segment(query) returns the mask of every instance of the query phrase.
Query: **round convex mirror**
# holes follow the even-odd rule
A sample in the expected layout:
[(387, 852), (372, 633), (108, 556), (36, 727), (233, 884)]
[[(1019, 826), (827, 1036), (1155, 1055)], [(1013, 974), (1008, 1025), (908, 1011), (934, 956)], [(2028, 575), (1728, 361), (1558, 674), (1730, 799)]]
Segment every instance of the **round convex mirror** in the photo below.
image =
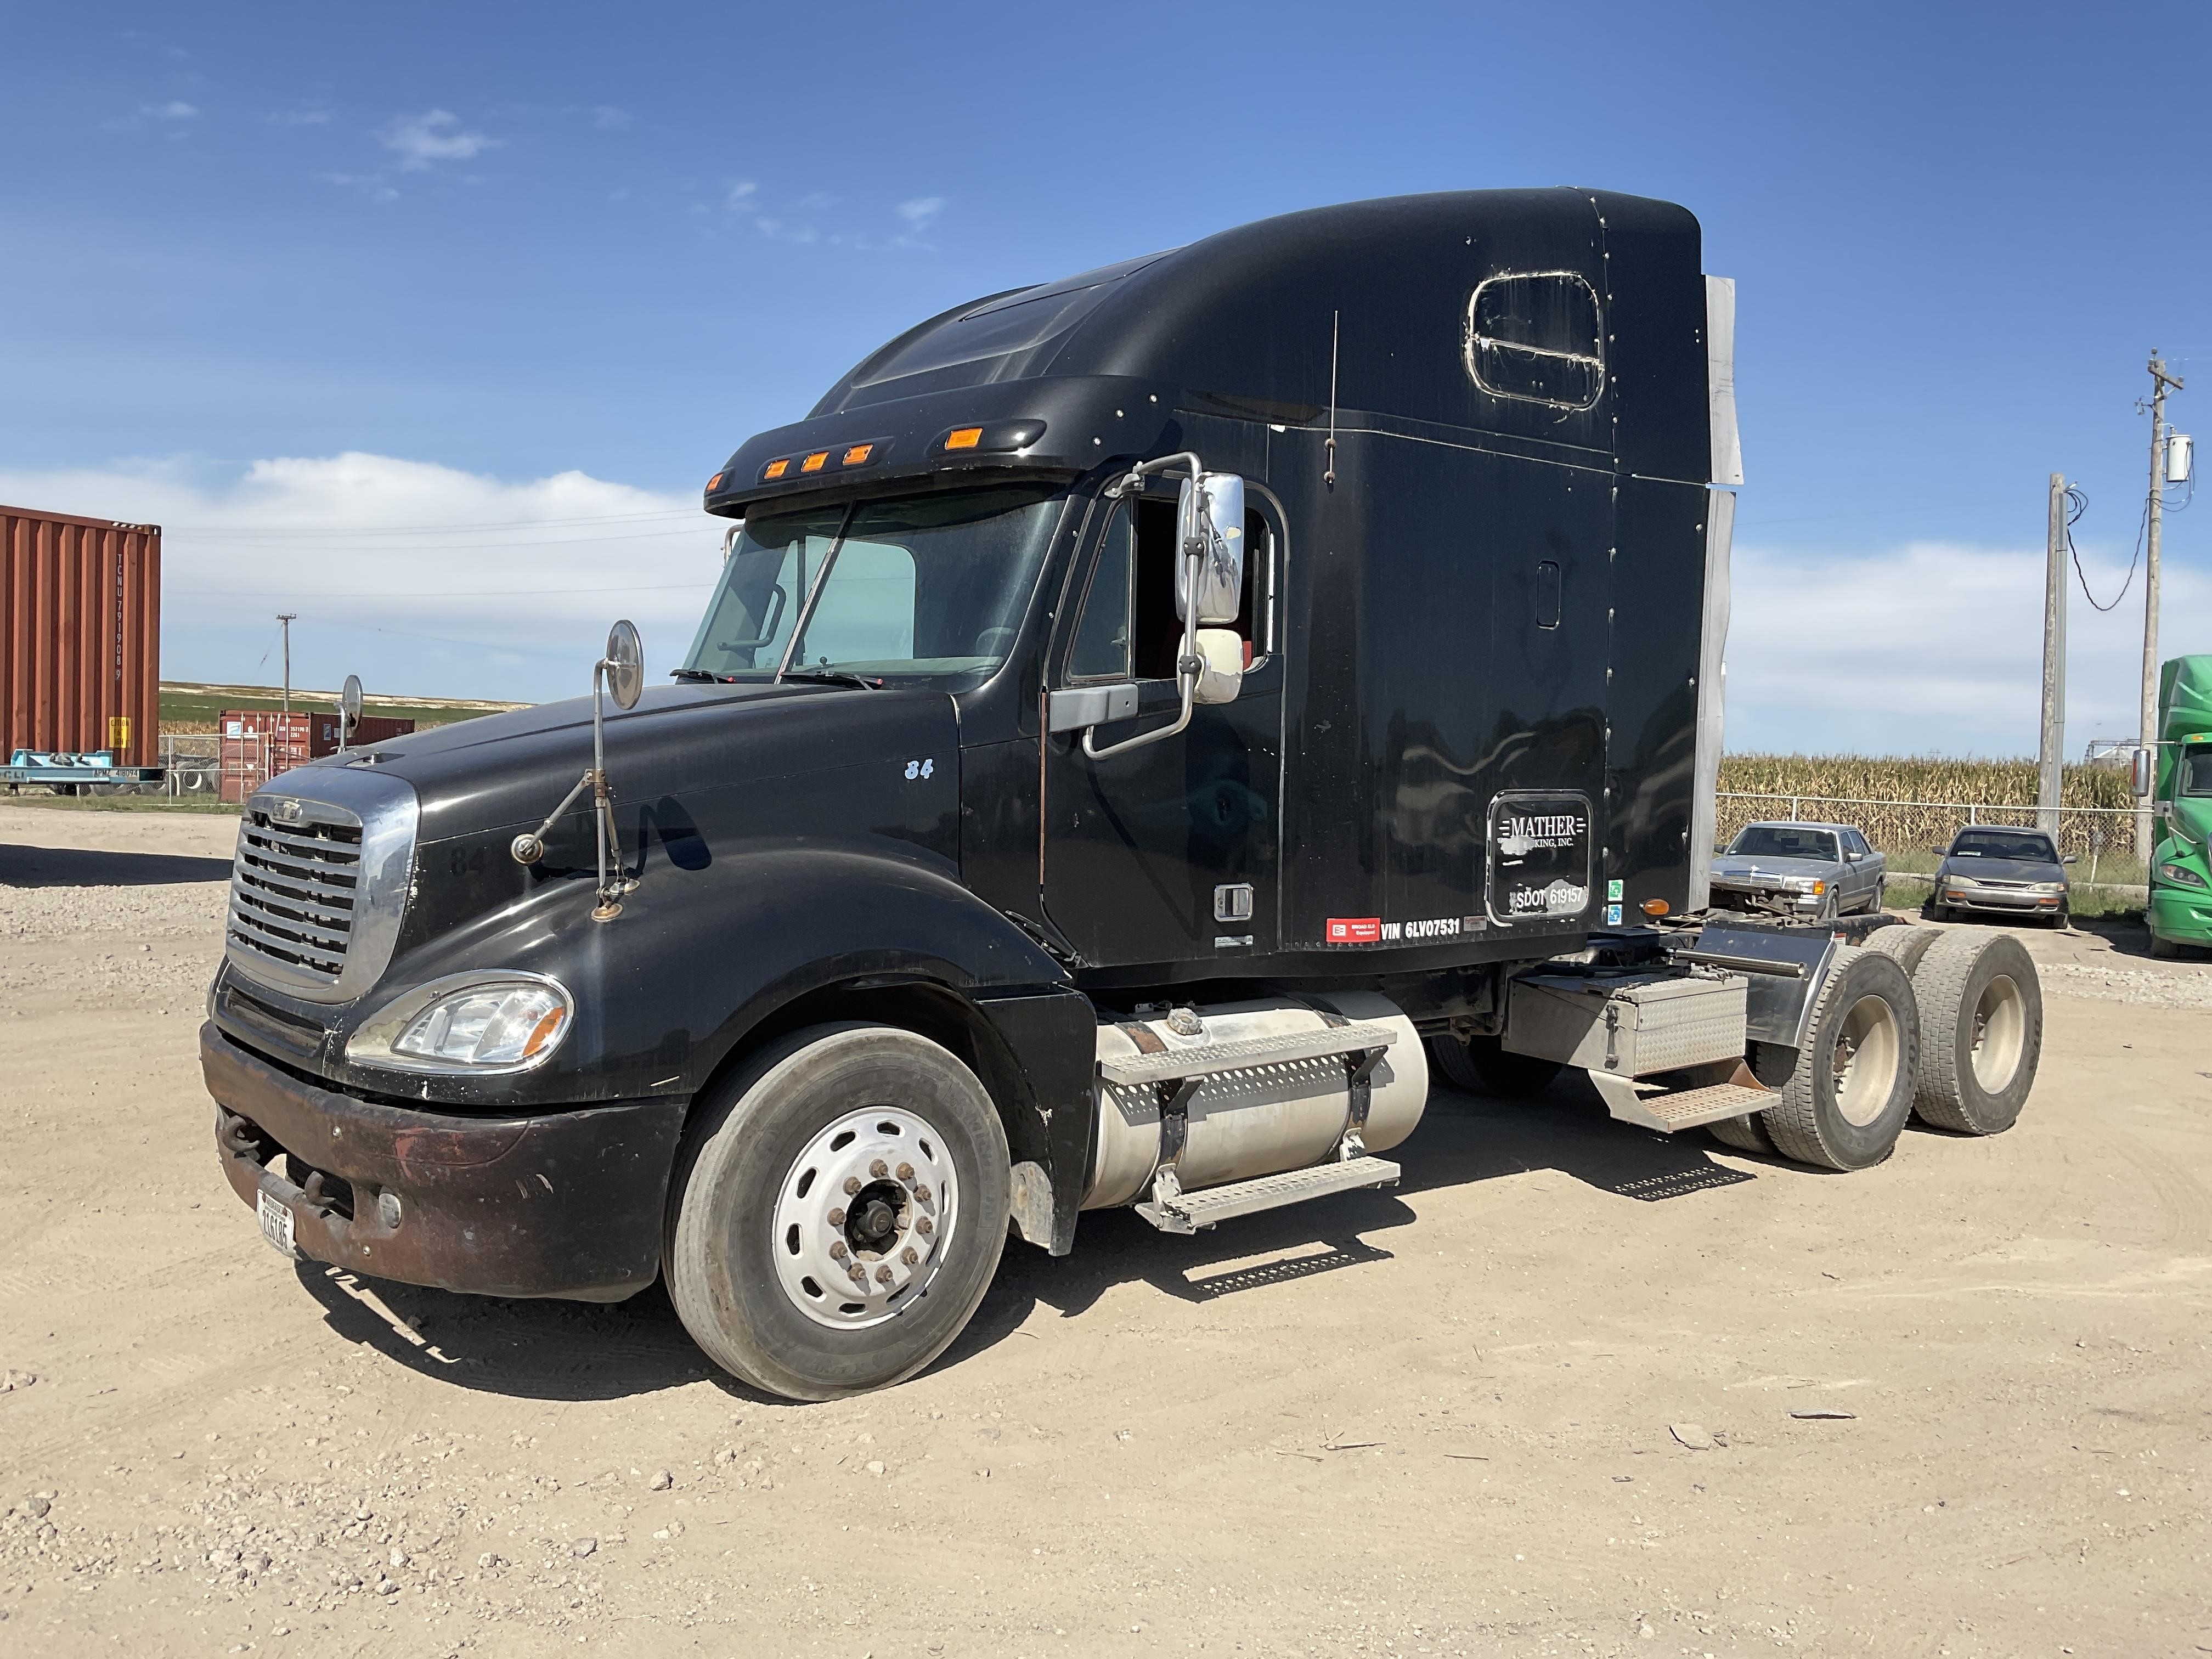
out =
[(364, 692), (358, 675), (349, 674), (345, 680), (339, 696), (339, 709), (349, 725), (358, 723), (362, 716)]
[(616, 623), (609, 634), (605, 653), (607, 688), (618, 707), (625, 710), (632, 708), (639, 700), (643, 684), (642, 641), (634, 623), (625, 618)]

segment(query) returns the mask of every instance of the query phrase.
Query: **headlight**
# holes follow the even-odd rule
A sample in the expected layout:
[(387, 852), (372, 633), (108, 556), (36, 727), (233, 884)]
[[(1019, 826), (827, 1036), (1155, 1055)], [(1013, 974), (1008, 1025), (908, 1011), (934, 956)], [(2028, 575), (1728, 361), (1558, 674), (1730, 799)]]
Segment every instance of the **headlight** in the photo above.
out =
[(2055, 881), (2034, 883), (2031, 890), (2039, 894), (2059, 894), (2066, 891), (2066, 883)]
[(1825, 893), (1826, 884), (1824, 879), (1803, 877), (1792, 877), (1785, 878), (1784, 886), (1790, 891), (1818, 896)]
[(2201, 888), (2207, 885), (2204, 878), (2185, 866), (2170, 862), (2162, 862), (2156, 868), (2160, 878), (2177, 884)]
[(530, 1069), (550, 1058), (564, 1037), (572, 1018), (573, 1005), (565, 988), (542, 975), (510, 973), (459, 975), (420, 986), (392, 1002), (357, 1029), (347, 1045), (348, 1060), (400, 1070), (461, 1074), (502, 1073)]
[(1946, 884), (1957, 888), (1978, 888), (1981, 884), (1976, 879), (1957, 875), (1949, 875), (1942, 878)]

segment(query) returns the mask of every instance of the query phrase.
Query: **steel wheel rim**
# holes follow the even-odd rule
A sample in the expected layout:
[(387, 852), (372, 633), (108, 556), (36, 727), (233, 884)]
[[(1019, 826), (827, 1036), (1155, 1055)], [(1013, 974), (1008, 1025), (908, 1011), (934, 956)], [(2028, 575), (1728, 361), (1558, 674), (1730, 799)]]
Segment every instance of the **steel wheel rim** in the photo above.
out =
[(847, 1113), (819, 1130), (793, 1162), (779, 1186), (769, 1243), (779, 1284), (792, 1304), (812, 1322), (833, 1329), (859, 1329), (894, 1318), (924, 1297), (945, 1259), (958, 1220), (957, 1180), (944, 1138), (925, 1117), (902, 1108), (878, 1106)]
[(1976, 1081), (1986, 1092), (1999, 1093), (2014, 1079), (2025, 1052), (2027, 1024), (2026, 1000), (2017, 982), (2008, 975), (1996, 975), (1982, 990), (1974, 1010), (1970, 1060)]
[(1896, 1014), (1885, 997), (1872, 995), (1861, 998), (1847, 1012), (1836, 1042), (1833, 1056), (1835, 1097), (1839, 1115), (1851, 1126), (1863, 1128), (1878, 1121), (1892, 1098), (1902, 1055), (1901, 1033)]

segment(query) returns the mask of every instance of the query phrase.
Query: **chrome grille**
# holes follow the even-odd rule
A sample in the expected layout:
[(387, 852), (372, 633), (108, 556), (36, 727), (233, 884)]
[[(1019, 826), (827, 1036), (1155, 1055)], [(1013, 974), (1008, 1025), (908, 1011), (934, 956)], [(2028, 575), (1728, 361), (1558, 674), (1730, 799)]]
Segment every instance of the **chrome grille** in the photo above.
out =
[(419, 805), (411, 784), (380, 771), (319, 763), (290, 772), (246, 802), (239, 835), (227, 926), (226, 956), (233, 968), (251, 980), (306, 1001), (329, 1004), (349, 1002), (376, 984), (391, 962), (410, 894)]
[(313, 819), (301, 814), (288, 823), (257, 805), (244, 816), (234, 870), (229, 921), (230, 939), (243, 950), (333, 983), (343, 972), (350, 943), (360, 886), (362, 831), (359, 822), (333, 822), (339, 810), (317, 805)]

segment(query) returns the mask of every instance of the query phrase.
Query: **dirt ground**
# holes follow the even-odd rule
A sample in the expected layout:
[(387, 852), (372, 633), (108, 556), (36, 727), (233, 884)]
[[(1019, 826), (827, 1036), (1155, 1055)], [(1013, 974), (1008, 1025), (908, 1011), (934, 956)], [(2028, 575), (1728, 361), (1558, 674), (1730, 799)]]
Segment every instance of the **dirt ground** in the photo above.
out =
[(542, 1656), (588, 1647), (659, 1655), (2166, 1655), (2212, 1653), (2212, 963), (2152, 963), (2141, 935), (2026, 936), (2051, 967), (2042, 1080), (2018, 1129), (1984, 1142), (1912, 1130), (1881, 1168), (1823, 1176), (1614, 1123), (1578, 1081), (1524, 1104), (1437, 1091), (1395, 1193), (1342, 1196), (1176, 1240), (1123, 1213), (1087, 1215), (1069, 1260), (1016, 1243), (969, 1334), (921, 1379), (874, 1398), (807, 1407), (759, 1401), (711, 1374), (657, 1291), (617, 1308), (476, 1300), (374, 1283), (275, 1255), (219, 1176), (193, 1042), (219, 932), (232, 820), (0, 809), (0, 1654)]

